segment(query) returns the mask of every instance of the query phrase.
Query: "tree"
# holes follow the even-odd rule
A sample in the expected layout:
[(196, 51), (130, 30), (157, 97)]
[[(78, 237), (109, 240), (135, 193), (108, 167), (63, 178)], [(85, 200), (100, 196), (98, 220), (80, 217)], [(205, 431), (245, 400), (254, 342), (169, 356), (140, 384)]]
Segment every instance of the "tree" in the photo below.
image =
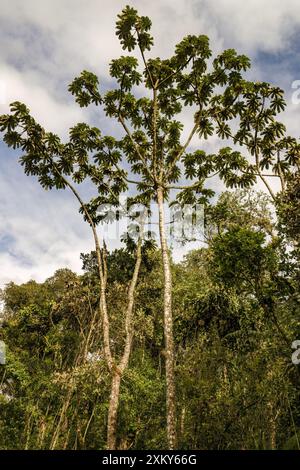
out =
[[(4, 140), (10, 146), (22, 148), (26, 153), (21, 159), (27, 174), (37, 174), (42, 185), (47, 188), (55, 186), (60, 189), (68, 186), (78, 200), (85, 217), (93, 231), (101, 288), (101, 314), (103, 318), (104, 346), (109, 368), (113, 371), (114, 367), (109, 346), (109, 324), (105, 299), (106, 278), (103, 253), (100, 248), (96, 233), (97, 207), (105, 202), (115, 204), (122, 191), (129, 188), (131, 194), (130, 203), (142, 203), (147, 206), (154, 200), (158, 208), (160, 244), (164, 277), (164, 320), (167, 425), (168, 443), (170, 449), (176, 448), (176, 398), (174, 368), (175, 360), (172, 307), (172, 276), (165, 224), (165, 202), (172, 200), (179, 205), (205, 203), (215, 193), (204, 185), (207, 179), (217, 175), (230, 187), (250, 187), (260, 176), (274, 198), (273, 192), (262, 170), (271, 166), (283, 184), (289, 163), (294, 163), (300, 148), (295, 140), (284, 136), (284, 126), (275, 120), (275, 115), (285, 107), (281, 89), (265, 83), (248, 83), (242, 75), (250, 66), (250, 60), (232, 49), (226, 50), (211, 61), (212, 54), (207, 36), (188, 36), (176, 45), (174, 54), (168, 59), (153, 58), (147, 59), (146, 55), (153, 45), (150, 18), (141, 15), (133, 8), (126, 6), (117, 18), (116, 33), (123, 49), (133, 53), (110, 62), (110, 75), (116, 83), (115, 87), (103, 94), (99, 93), (97, 75), (85, 70), (68, 87), (80, 106), (102, 106), (106, 116), (117, 121), (125, 134), (119, 140), (110, 136), (101, 137), (100, 129), (80, 123), (71, 130), (69, 143), (64, 145), (51, 133), (46, 133), (34, 120), (25, 106), (16, 102), (11, 107), (12, 114), (0, 118), (0, 129), (5, 132)], [(242, 155), (240, 148), (221, 147), (215, 154), (208, 154), (202, 149), (189, 153), (195, 135), (204, 140), (214, 137), (226, 143), (231, 140), (234, 146), (244, 146), (256, 160), (251, 165), (247, 155)], [(81, 182), (88, 177), (96, 184), (98, 195), (88, 204), (84, 204), (75, 187), (68, 182), (65, 176), (71, 174), (75, 182)], [(187, 139), (183, 140), (183, 126), (179, 119), (183, 108), (190, 108), (195, 121)], [(94, 165), (89, 164), (89, 153), (93, 153)], [(134, 92), (140, 85), (145, 96)], [(141, 59), (141, 65), (134, 54), (136, 49)], [(180, 184), (185, 179), (188, 184)]]
[[(184, 190), (176, 196), (179, 202), (202, 202), (213, 193), (202, 186), (206, 177), (215, 170), (215, 156), (207, 157), (203, 150), (187, 155), (187, 150), (195, 134), (205, 138), (213, 134), (213, 126), (211, 120), (216, 121), (216, 115), (219, 114), (218, 132), (221, 136), (226, 137), (226, 121), (236, 116), (239, 108), (234, 103), (241, 90), (241, 71), (248, 68), (249, 62), (245, 56), (238, 56), (234, 50), (226, 51), (214, 60), (212, 71), (206, 72), (207, 62), (211, 55), (207, 36), (187, 36), (176, 46), (174, 55), (169, 59), (145, 59), (146, 51), (151, 49), (153, 39), (150, 34), (151, 22), (149, 18), (138, 15), (136, 10), (127, 6), (118, 17), (116, 32), (124, 50), (132, 51), (138, 48), (142, 62), (142, 72), (138, 68), (139, 64), (135, 56), (124, 56), (110, 63), (110, 75), (117, 81), (117, 88), (107, 92), (102, 99), (106, 115), (117, 120), (121, 124), (126, 136), (116, 144), (116, 149), (121, 149), (124, 157), (130, 165), (130, 172), (139, 177), (137, 181), (125, 175), (119, 164), (122, 160), (121, 155), (118, 161), (111, 159), (112, 164), (128, 183), (136, 186), (137, 194), (133, 200), (149, 205), (151, 200), (156, 201), (158, 207), (160, 244), (161, 248), (164, 277), (164, 325), (167, 391), (166, 395), (168, 444), (170, 449), (176, 448), (176, 399), (174, 369), (174, 350), (172, 304), (172, 282), (170, 260), (166, 236), (164, 203), (168, 198), (172, 190)], [(70, 85), (70, 90), (75, 96), (78, 103), (82, 106), (95, 102), (95, 86), (98, 82), (97, 77), (89, 72), (85, 71)], [(195, 123), (185, 143), (180, 143), (183, 126), (176, 118), (184, 105), (194, 108)], [(181, 178), (180, 163), (185, 165), (185, 177), (194, 180), (187, 189), (173, 185)], [(148, 92), (143, 98), (137, 98), (132, 94), (133, 87), (142, 83), (151, 92), (149, 97)], [(226, 86), (226, 92), (213, 95), (218, 86)], [(240, 177), (246, 184), (254, 178), (250, 175)], [(224, 170), (224, 176), (229, 176), (230, 170)]]
[(278, 196), (276, 207), (279, 220), (279, 229), (287, 244), (291, 244), (293, 248), (293, 254), (299, 261), (299, 237), (300, 215), (300, 209), (299, 198), (300, 186), (299, 182), (300, 178), (299, 171), (297, 171), (288, 178), (287, 185), (284, 191)]
[(223, 193), (208, 213), (207, 230), (210, 235), (204, 248), (190, 252), (185, 261), (176, 267), (174, 298), (176, 342), (179, 350), (178, 368), (180, 423), (180, 439), (182, 447), (195, 448), (229, 449), (278, 448), (284, 446), (288, 436), (298, 439), (296, 427), (298, 422), (297, 400), (299, 389), (297, 370), (291, 363), (291, 342), (296, 333), (295, 326), (299, 324), (299, 306), (292, 302), (291, 291), (287, 288), (292, 276), (282, 272), (281, 252), (276, 234), (276, 222), (265, 206), (266, 196), (243, 192)]
[[(94, 240), (100, 286), (100, 313), (102, 322), (103, 338), (103, 345), (108, 368), (112, 376), (112, 390), (108, 415), (107, 448), (115, 448), (116, 422), (121, 377), (128, 365), (132, 343), (133, 331), (132, 321), (134, 305), (134, 297), (141, 261), (141, 254), (143, 239), (143, 219), (137, 219), (139, 224), (139, 233), (136, 248), (136, 259), (127, 296), (127, 303), (125, 319), (125, 346), (120, 362), (112, 354), (111, 347), (109, 321), (106, 298), (107, 278), (106, 247), (101, 248), (96, 226), (105, 216), (97, 214), (94, 198), (88, 203), (84, 203), (76, 184), (80, 184), (88, 177), (95, 187), (98, 200), (105, 204), (117, 205), (119, 196), (124, 188), (124, 180), (112, 171), (110, 163), (97, 166), (90, 160), (89, 151), (98, 151), (94, 156), (96, 162), (104, 158), (110, 150), (113, 144), (110, 138), (102, 137), (99, 130), (80, 123), (70, 130), (70, 141), (66, 144), (61, 143), (60, 138), (50, 132), (46, 132), (30, 115), (28, 108), (17, 101), (11, 105), (12, 115), (1, 116), (1, 131), (7, 130), (4, 139), (7, 144), (16, 148), (21, 148), (24, 153), (20, 159), (26, 174), (36, 176), (44, 189), (70, 189), (79, 203), (80, 209), (91, 228)], [(141, 217), (139, 213), (132, 218)], [(72, 182), (68, 179), (68, 175), (72, 178)]]

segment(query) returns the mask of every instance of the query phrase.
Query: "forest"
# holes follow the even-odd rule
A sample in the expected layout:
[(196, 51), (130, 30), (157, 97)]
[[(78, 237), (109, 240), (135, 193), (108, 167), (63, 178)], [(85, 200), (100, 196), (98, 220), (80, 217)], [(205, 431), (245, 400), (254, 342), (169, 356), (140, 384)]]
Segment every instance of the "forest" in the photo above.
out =
[[(0, 133), (4, 144), (13, 149), (26, 175), (46, 190), (70, 192), (90, 232), (92, 251), (79, 254), (83, 268), (79, 274), (63, 266), (43, 282), (8, 283), (1, 291), (0, 339), (6, 346), (6, 362), (0, 365), (0, 450), (63, 449), (75, 450), (96, 449), (300, 450), (300, 293), (300, 144), (280, 120), (286, 106), (283, 89), (271, 83), (249, 80), (250, 59), (230, 48), (214, 56), (207, 36), (188, 35), (179, 41), (172, 56), (167, 59), (149, 56), (154, 44), (150, 19), (127, 5), (117, 17), (116, 33), (125, 54), (109, 63), (110, 82), (86, 69), (70, 83), (69, 90), (80, 107), (92, 106), (114, 125), (115, 135), (104, 135), (97, 119), (91, 123), (81, 122), (70, 128), (68, 140), (64, 140), (38, 123), (25, 103), (12, 102), (9, 114), (0, 115)], [(176, 236), (181, 247), (193, 241), (193, 248), (178, 262), (170, 242), (169, 225), (183, 217), (190, 230), (180, 229)], [(119, 235), (119, 248), (111, 249), (102, 229), (122, 220), (128, 220), (127, 232)], [(192, 126), (187, 133), (184, 127), (184, 112), (192, 115)], [(202, 218), (196, 217), (199, 206), (204, 210)], [(149, 217), (156, 222), (149, 228)], [(169, 221), (169, 208), (174, 218)]]

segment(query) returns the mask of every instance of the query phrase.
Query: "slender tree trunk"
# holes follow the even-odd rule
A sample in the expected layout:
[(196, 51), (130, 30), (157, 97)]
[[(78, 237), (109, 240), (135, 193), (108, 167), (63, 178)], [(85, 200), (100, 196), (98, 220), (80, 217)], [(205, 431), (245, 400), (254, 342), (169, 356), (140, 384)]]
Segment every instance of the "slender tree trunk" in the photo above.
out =
[[(91, 227), (93, 233), (99, 278), (100, 286), (100, 298), (99, 307), (103, 333), (103, 347), (105, 359), (110, 373), (112, 376), (112, 382), (109, 407), (107, 435), (107, 449), (114, 450), (116, 446), (117, 413), (118, 411), (121, 379), (124, 372), (128, 365), (132, 345), (133, 333), (133, 318), (134, 296), (138, 278), (142, 257), (142, 247), (144, 224), (146, 213), (142, 215), (140, 227), (140, 235), (137, 245), (136, 262), (128, 293), (128, 299), (125, 322), (125, 330), (126, 334), (124, 350), (119, 366), (112, 354), (110, 343), (110, 325), (106, 300), (107, 274), (106, 252), (105, 245), (101, 248), (95, 224), (86, 206), (74, 186), (71, 185), (65, 177), (60, 174), (59, 170), (55, 167), (57, 172), (71, 190), (78, 201)], [(54, 445), (55, 447), (57, 438), (55, 435)]]
[(276, 450), (276, 422), (272, 417), (270, 420), (270, 449), (272, 450)]
[(107, 437), (107, 449), (112, 450), (116, 450), (116, 440), (117, 420), (117, 416), (119, 404), (120, 387), (121, 379), (121, 374), (117, 372), (113, 374), (112, 380), (110, 397), (109, 406), (108, 416)]
[(159, 215), (159, 228), (162, 257), (164, 277), (164, 326), (165, 348), (165, 353), (166, 360), (165, 364), (166, 372), (166, 397), (167, 419), (167, 433), (169, 450), (175, 449), (177, 444), (176, 427), (176, 397), (175, 386), (174, 363), (174, 348), (173, 329), (172, 306), (172, 282), (170, 260), (167, 243), (165, 229), (164, 202), (163, 190), (160, 186), (157, 190), (157, 196)]
[(116, 450), (117, 413), (118, 414), (120, 391), (120, 384), (124, 373), (128, 366), (132, 346), (133, 334), (133, 323), (134, 303), (134, 299), (142, 258), (142, 246), (145, 214), (144, 213), (140, 226), (140, 234), (137, 246), (135, 267), (128, 291), (127, 306), (125, 320), (125, 331), (126, 333), (124, 350), (118, 365), (114, 364), (112, 370), (112, 381), (108, 415), (107, 438), (107, 449), (112, 450)]
[(54, 450), (56, 447), (60, 434), (61, 429), (65, 421), (66, 415), (73, 395), (74, 389), (74, 387), (72, 383), (69, 389), (60, 413), (59, 420), (57, 424), (53, 435), (52, 438), (50, 446), (50, 450)]
[(185, 425), (186, 411), (186, 407), (184, 404), (181, 411), (180, 426), (180, 440), (183, 441), (185, 433)]
[(93, 419), (96, 407), (96, 403), (93, 408), (92, 412), (89, 418), (83, 435), (82, 444), (82, 448), (84, 448), (85, 443), (87, 434), (91, 423)]

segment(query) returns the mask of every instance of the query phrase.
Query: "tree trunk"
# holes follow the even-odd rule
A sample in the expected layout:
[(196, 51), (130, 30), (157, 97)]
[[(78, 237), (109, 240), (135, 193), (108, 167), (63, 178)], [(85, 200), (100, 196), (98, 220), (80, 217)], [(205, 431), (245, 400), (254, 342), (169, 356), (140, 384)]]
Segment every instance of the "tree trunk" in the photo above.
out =
[[(108, 417), (107, 440), (106, 444), (108, 449), (114, 450), (116, 446), (116, 438), (117, 416), (119, 403), (120, 385), (121, 379), (124, 372), (128, 365), (132, 345), (133, 333), (133, 316), (134, 296), (138, 278), (142, 257), (142, 247), (144, 223), (146, 212), (143, 213), (140, 225), (140, 234), (137, 246), (137, 255), (135, 266), (128, 293), (128, 301), (126, 313), (125, 324), (126, 337), (124, 351), (119, 366), (116, 366), (116, 361), (112, 354), (110, 343), (110, 325), (106, 300), (107, 274), (106, 252), (105, 243), (102, 250), (101, 248), (95, 224), (87, 208), (76, 189), (69, 182), (65, 177), (60, 174), (59, 170), (55, 170), (71, 190), (78, 201), (91, 227), (93, 233), (99, 278), (100, 286), (100, 298), (99, 307), (103, 333), (103, 347), (105, 359), (110, 373), (112, 376), (112, 381)], [(54, 439), (53, 448), (55, 447), (58, 434), (56, 433)]]
[(165, 348), (165, 355), (166, 359), (165, 363), (166, 375), (166, 398), (167, 420), (167, 433), (169, 450), (172, 450), (176, 448), (177, 441), (176, 430), (176, 395), (175, 388), (174, 365), (174, 348), (173, 329), (172, 306), (172, 282), (170, 260), (167, 243), (165, 230), (164, 201), (163, 190), (160, 186), (157, 190), (157, 196), (159, 215), (159, 228), (162, 257), (164, 278), (164, 326)]
[(117, 372), (115, 372), (112, 378), (111, 391), (110, 396), (108, 416), (107, 435), (107, 450), (116, 450), (116, 441), (117, 419), (117, 415), (119, 404), (120, 389), (121, 375)]
[(142, 258), (142, 247), (144, 226), (145, 212), (141, 218), (139, 239), (137, 243), (136, 258), (135, 267), (128, 291), (128, 300), (125, 319), (125, 329), (126, 335), (125, 340), (125, 344), (121, 360), (119, 362), (118, 367), (114, 364), (111, 370), (112, 374), (112, 381), (108, 417), (107, 440), (107, 449), (112, 450), (116, 450), (116, 439), (117, 417), (119, 404), (120, 386), (121, 380), (124, 373), (128, 366), (132, 346), (133, 332), (133, 319), (134, 299)]

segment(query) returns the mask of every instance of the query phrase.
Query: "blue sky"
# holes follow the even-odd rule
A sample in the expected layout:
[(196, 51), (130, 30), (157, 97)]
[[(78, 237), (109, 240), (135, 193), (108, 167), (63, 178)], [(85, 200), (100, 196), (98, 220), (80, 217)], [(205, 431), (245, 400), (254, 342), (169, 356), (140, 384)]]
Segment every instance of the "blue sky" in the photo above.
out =
[[(7, 112), (9, 102), (19, 100), (28, 104), (34, 116), (49, 130), (56, 132), (64, 138), (70, 126), (80, 121), (96, 122), (104, 132), (117, 132), (114, 124), (107, 123), (101, 114), (78, 108), (67, 91), (68, 83), (83, 69), (88, 69), (98, 74), (102, 83), (108, 85), (107, 65), (111, 58), (117, 57), (123, 53), (114, 32), (115, 17), (128, 2), (153, 20), (155, 42), (154, 55), (167, 56), (173, 52), (174, 45), (186, 34), (208, 34), (213, 52), (218, 53), (225, 48), (236, 48), (238, 52), (247, 54), (252, 61), (251, 77), (256, 80), (267, 80), (285, 88), (288, 107), (283, 119), (290, 134), (299, 137), (299, 126), (300, 106), (292, 103), (292, 82), (300, 79), (300, 10), (297, 0), (248, 0), (244, 2), (236, 0), (142, 0), (127, 2), (117, 0), (1, 0), (0, 25), (0, 114)], [(0, 287), (9, 281), (23, 282), (31, 278), (42, 280), (51, 275), (57, 268), (66, 266), (78, 271), (81, 266), (79, 254), (93, 249), (91, 234), (78, 212), (76, 202), (68, 192), (45, 192), (34, 179), (24, 176), (15, 152), (8, 151), (0, 142)], [(183, 114), (186, 133), (192, 121), (192, 115)], [(194, 139), (192, 146), (198, 146), (202, 143)]]

